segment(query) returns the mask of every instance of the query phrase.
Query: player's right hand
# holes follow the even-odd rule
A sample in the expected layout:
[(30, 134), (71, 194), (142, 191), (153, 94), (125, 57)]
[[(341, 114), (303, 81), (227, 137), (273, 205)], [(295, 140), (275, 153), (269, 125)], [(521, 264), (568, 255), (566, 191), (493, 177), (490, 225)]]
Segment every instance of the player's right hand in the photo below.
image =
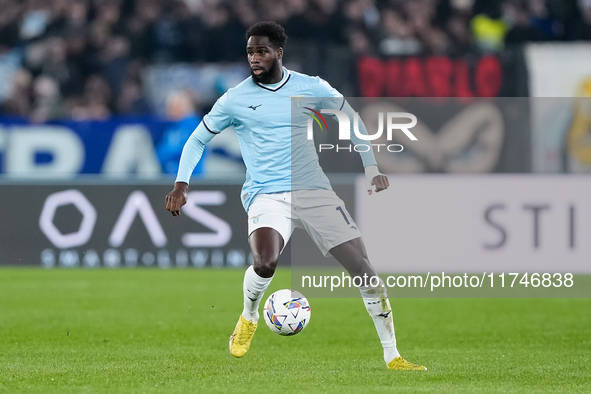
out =
[(183, 182), (176, 182), (173, 190), (169, 193), (167, 195), (165, 199), (166, 209), (171, 212), (172, 216), (180, 216), (180, 208), (187, 203), (188, 184)]

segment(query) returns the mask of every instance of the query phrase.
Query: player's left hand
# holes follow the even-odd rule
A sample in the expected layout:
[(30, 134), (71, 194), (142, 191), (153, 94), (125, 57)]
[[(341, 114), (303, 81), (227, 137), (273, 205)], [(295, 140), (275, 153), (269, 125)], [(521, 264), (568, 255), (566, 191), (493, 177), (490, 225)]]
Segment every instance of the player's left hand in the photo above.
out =
[(389, 183), (388, 178), (384, 175), (380, 173), (377, 165), (365, 166), (366, 185), (368, 193), (370, 196), (375, 188), (376, 193), (386, 189), (389, 187)]
[(373, 188), (375, 188), (375, 191), (378, 192), (385, 190), (389, 187), (389, 182), (388, 177), (382, 174), (377, 176), (376, 176), (372, 179), (371, 183), (372, 189), (368, 189), (368, 194), (371, 195), (373, 191)]

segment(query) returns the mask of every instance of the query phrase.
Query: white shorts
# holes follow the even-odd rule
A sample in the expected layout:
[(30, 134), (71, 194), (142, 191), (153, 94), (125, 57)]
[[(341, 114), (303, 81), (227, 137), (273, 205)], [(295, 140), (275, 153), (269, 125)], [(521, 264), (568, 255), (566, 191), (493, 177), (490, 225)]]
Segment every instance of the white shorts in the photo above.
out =
[(249, 208), (248, 215), (248, 236), (255, 230), (264, 227), (271, 227), (280, 233), (284, 241), (284, 247), (288, 242), (295, 228), (303, 228), (310, 236), (322, 253), (326, 256), (330, 255), (329, 250), (343, 243), (362, 236), (356, 224), (348, 213), (342, 200), (331, 190), (298, 190), (298, 191), (257, 195)]

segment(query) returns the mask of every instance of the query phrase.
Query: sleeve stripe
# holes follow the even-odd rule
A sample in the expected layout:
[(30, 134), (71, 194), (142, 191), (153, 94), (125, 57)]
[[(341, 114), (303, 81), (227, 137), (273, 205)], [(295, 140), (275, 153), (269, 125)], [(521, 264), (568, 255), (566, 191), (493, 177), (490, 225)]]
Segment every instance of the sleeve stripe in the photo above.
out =
[(203, 123), (206, 129), (211, 133), (216, 135), (220, 133), (221, 132), (214, 132), (214, 131), (210, 129), (210, 128), (206, 123), (204, 118), (202, 122)]
[(343, 95), (343, 101), (339, 109), (339, 110), (343, 110), (342, 109), (344, 106), (345, 102), (345, 98)]

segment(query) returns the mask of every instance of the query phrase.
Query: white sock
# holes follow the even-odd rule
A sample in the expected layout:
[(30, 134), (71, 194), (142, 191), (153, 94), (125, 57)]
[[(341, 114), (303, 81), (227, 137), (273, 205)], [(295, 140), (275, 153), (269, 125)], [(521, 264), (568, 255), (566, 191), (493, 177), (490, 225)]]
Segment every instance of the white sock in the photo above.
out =
[(251, 320), (255, 323), (257, 323), (259, 318), (259, 314), (258, 310), (260, 302), (266, 290), (269, 286), (273, 278), (274, 277), (266, 278), (260, 277), (254, 270), (253, 266), (249, 266), (245, 273), (243, 285), (244, 303), (244, 307), (242, 315), (246, 320)]
[(391, 307), (388, 298), (386, 289), (381, 278), (379, 287), (360, 287), (360, 291), (366, 308), (369, 314), (372, 318), (384, 350), (384, 359), (387, 364), (395, 358), (400, 356), (396, 346), (396, 339)]

